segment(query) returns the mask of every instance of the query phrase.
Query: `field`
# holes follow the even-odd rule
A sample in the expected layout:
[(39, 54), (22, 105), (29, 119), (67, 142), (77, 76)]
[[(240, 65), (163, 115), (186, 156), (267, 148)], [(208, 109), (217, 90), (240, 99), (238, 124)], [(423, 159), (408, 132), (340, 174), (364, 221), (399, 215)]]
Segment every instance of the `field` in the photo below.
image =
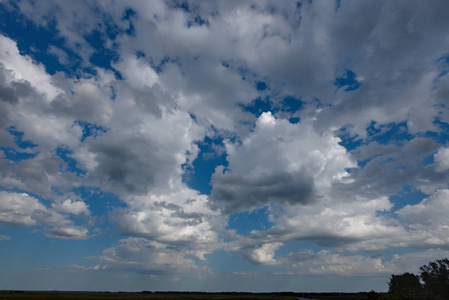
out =
[(45, 292), (11, 291), (0, 292), (0, 299), (50, 299), (73, 300), (77, 299), (96, 300), (130, 299), (133, 300), (141, 299), (156, 300), (193, 300), (197, 299), (202, 300), (234, 300), (238, 299), (249, 300), (287, 300), (296, 299), (295, 297), (254, 295), (195, 295), (171, 294), (152, 294), (130, 293), (103, 293), (99, 292), (91, 293), (87, 292), (83, 293), (79, 292)]
[[(232, 293), (228, 294), (212, 293), (153, 293), (149, 292), (135, 293), (87, 292), (71, 292), (49, 291), (0, 291), (0, 299), (50, 299), (73, 300), (77, 299), (94, 300), (118, 300), (122, 299), (139, 300), (225, 300), (235, 300), (239, 299), (246, 300), (292, 300), (301, 299), (302, 294), (288, 293), (282, 293), (278, 294), (274, 293), (259, 294), (241, 293)], [(343, 293), (337, 295), (333, 293), (310, 293), (309, 298), (317, 300), (367, 300), (367, 293)]]

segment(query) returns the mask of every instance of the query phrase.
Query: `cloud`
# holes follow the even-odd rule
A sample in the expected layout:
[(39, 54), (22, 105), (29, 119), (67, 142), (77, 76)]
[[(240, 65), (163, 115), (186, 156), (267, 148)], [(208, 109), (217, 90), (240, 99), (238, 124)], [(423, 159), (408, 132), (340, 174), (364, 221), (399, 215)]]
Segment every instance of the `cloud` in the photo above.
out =
[(11, 240), (11, 237), (3, 235), (0, 235), (0, 241), (6, 241)]
[(269, 244), (265, 244), (260, 247), (253, 250), (250, 255), (249, 259), (254, 263), (260, 265), (272, 265), (276, 264), (276, 260), (274, 259), (275, 251), (283, 245), (282, 243), (271, 243)]
[(32, 197), (25, 193), (11, 193), (4, 191), (0, 191), (0, 197), (1, 199), (0, 204), (1, 216), (0, 218), (1, 222), (11, 225), (20, 226), (34, 226), (40, 220), (42, 215), (47, 212), (46, 207), (40, 203), (37, 199)]
[(295, 253), (290, 253), (285, 257), (280, 258), (286, 262), (287, 269), (291, 271), (291, 275), (297, 274), (328, 275), (330, 274), (342, 276), (370, 276), (384, 274), (398, 274), (406, 272), (417, 273), (419, 266), (426, 264), (430, 261), (449, 255), (447, 250), (436, 249), (402, 254), (394, 254), (391, 258), (381, 257), (369, 257), (362, 255), (346, 255), (337, 253), (327, 250), (323, 250), (316, 252), (309, 250), (305, 250)]
[(72, 214), (77, 215), (83, 214), (88, 215), (90, 214), (89, 207), (88, 205), (81, 201), (72, 201), (71, 199), (67, 199), (60, 203), (54, 203), (51, 205), (54, 210), (58, 212), (64, 213), (68, 213)]
[[(424, 199), (419, 203), (415, 205), (408, 205), (397, 211), (398, 219), (412, 229), (418, 229), (422, 226), (429, 227), (428, 230), (432, 228), (440, 229), (449, 228), (449, 222), (447, 221), (446, 214), (449, 210), (449, 190), (445, 189), (437, 191), (429, 197)], [(448, 242), (449, 242), (445, 237), (442, 238)]]
[(309, 124), (293, 124), (284, 119), (277, 119), (269, 113), (264, 113), (258, 118), (254, 130), (240, 143), (230, 141), (226, 142), (227, 159), (229, 164), (225, 170), (221, 167), (217, 168), (212, 180), (213, 188), (211, 196), (214, 207), (221, 208), (227, 213), (253, 208), (260, 204), (278, 203), (305, 204), (318, 201), (323, 190), (331, 187), (333, 182), (340, 181), (349, 175), (345, 169), (357, 166), (343, 147), (339, 144), (340, 140), (330, 133), (317, 134)]
[(449, 149), (447, 148), (440, 148), (436, 154), (434, 156), (434, 165), (437, 172), (443, 172), (449, 169)]
[[(190, 272), (201, 272), (199, 264), (206, 264), (210, 254), (219, 249), (231, 251), (255, 264), (287, 268), (288, 273), (358, 275), (386, 274), (401, 270), (401, 262), (408, 258), (419, 264), (426, 256), (448, 255), (444, 250), (427, 250), (390, 259), (366, 256), (393, 248), (445, 249), (447, 245), (447, 211), (448, 151), (444, 144), (448, 117), (447, 6), (445, 2), (340, 1), (338, 7), (318, 1), (297, 2), (247, 1), (240, 2), (222, 1), (184, 2), (184, 9), (171, 2), (95, 2), (21, 1), (8, 8), (43, 29), (51, 29), (64, 45), (52, 45), (40, 50), (70, 67), (72, 59), (81, 61), (74, 78), (61, 74), (48, 75), (36, 51), (24, 56), (13, 39), (0, 35), (0, 182), (1, 186), (0, 221), (7, 226), (39, 227), (48, 238), (87, 239), (93, 217), (89, 207), (86, 195), (74, 196), (74, 188), (92, 187), (115, 195), (122, 203), (110, 206), (102, 212), (126, 239), (104, 251), (97, 266), (72, 265), (72, 269), (133, 271), (153, 276), (174, 276), (175, 280)], [(212, 195), (203, 195), (186, 185), (185, 174), (201, 164), (199, 153), (207, 135), (226, 156), (227, 163), (217, 167), (211, 179)], [(262, 207), (267, 208), (269, 228), (243, 234), (229, 221), (234, 213), (247, 213)], [(402, 206), (393, 196), (408, 188), (429, 195), (419, 203)], [(298, 251), (282, 256), (290, 241), (310, 242), (327, 250)], [(299, 122), (291, 124), (283, 101), (289, 95), (303, 104), (294, 114)], [(254, 114), (244, 108), (258, 100), (268, 105)], [(350, 73), (357, 83), (341, 89), (337, 84)], [(18, 139), (31, 143), (34, 147), (24, 147)], [(99, 53), (104, 62), (94, 60)], [(263, 81), (265, 89), (256, 88)]]
[(69, 63), (69, 57), (67, 53), (62, 49), (57, 47), (54, 45), (50, 45), (48, 48), (47, 52), (54, 55), (58, 58), (59, 63), (62, 65), (68, 65)]
[(66, 239), (83, 240), (87, 238), (88, 238), (88, 229), (83, 227), (71, 226), (67, 226), (69, 227), (63, 227), (47, 229), (45, 234), (46, 236), (51, 238)]
[(25, 193), (19, 193), (4, 191), (0, 191), (0, 222), (8, 226), (19, 226), (23, 227), (38, 226), (44, 226), (46, 234), (46, 236), (53, 238), (68, 239), (86, 239), (88, 236), (88, 229), (80, 226), (73, 226), (73, 221), (66, 218), (52, 209), (49, 209), (45, 206), (37, 199)]
[(224, 219), (207, 208), (207, 197), (199, 194), (195, 191), (184, 187), (182, 189), (161, 195), (150, 195), (129, 197), (127, 200), (128, 207), (124, 209), (116, 209), (110, 216), (110, 221), (118, 227), (125, 235), (142, 237), (147, 239), (174, 246), (183, 248), (185, 252), (201, 260), (205, 260), (204, 255), (212, 252), (220, 247), (222, 243), (216, 231), (224, 227)]
[(146, 240), (142, 238), (130, 238), (120, 240), (117, 246), (105, 249), (100, 257), (97, 257), (101, 263), (100, 268), (108, 270), (131, 271), (147, 275), (162, 276), (176, 274), (182, 274), (186, 272), (194, 273), (197, 268), (195, 262), (181, 251), (178, 251), (159, 243)]
[(1, 52), (0, 56), (0, 60), (4, 67), (12, 71), (7, 81), (11, 82), (13, 78), (18, 81), (24, 80), (28, 82), (37, 89), (38, 93), (45, 95), (51, 99), (57, 96), (62, 91), (51, 83), (51, 76), (46, 73), (43, 65), (34, 63), (30, 57), (20, 55), (19, 51), (14, 41), (7, 37), (0, 35), (0, 48)]

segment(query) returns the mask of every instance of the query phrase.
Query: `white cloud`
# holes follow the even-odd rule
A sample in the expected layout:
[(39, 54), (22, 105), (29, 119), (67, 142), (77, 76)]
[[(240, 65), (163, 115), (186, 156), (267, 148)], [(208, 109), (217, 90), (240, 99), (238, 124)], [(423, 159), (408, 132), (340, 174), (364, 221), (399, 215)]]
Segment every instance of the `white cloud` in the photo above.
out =
[(37, 199), (25, 193), (19, 193), (3, 191), (0, 191), (0, 222), (5, 224), (8, 226), (45, 226), (45, 231), (47, 236), (52, 238), (71, 239), (86, 239), (88, 236), (88, 229), (80, 226), (74, 226), (72, 221), (59, 214), (55, 211), (46, 207)]
[(51, 77), (46, 73), (43, 65), (34, 63), (30, 57), (20, 55), (19, 51), (16, 45), (16, 42), (7, 37), (0, 35), (0, 61), (6, 68), (12, 71), (12, 77), (8, 78), (10, 82), (14, 80), (22, 80), (30, 82), (32, 86), (38, 90), (41, 93), (48, 96), (49, 102), (60, 93), (63, 92), (51, 84)]
[(57, 227), (46, 230), (45, 236), (52, 238), (64, 239), (83, 240), (87, 238), (88, 238), (88, 229), (83, 227), (75, 226), (70, 226), (66, 227)]
[(434, 156), (434, 164), (436, 171), (441, 172), (443, 172), (449, 169), (449, 148), (440, 148), (436, 154)]
[(272, 265), (276, 264), (276, 260), (274, 259), (275, 251), (283, 245), (282, 243), (269, 243), (262, 245), (262, 246), (251, 251), (249, 259), (254, 263), (260, 265)]
[(221, 167), (217, 168), (212, 180), (213, 186), (212, 197), (215, 207), (223, 208), (227, 213), (252, 208), (258, 204), (279, 203), (303, 204), (318, 201), (325, 190), (331, 187), (332, 183), (342, 181), (349, 175), (345, 169), (357, 166), (343, 147), (339, 145), (340, 139), (329, 133), (319, 134), (313, 130), (311, 123), (292, 124), (284, 119), (276, 119), (269, 113), (263, 113), (259, 118), (252, 133), (240, 142), (226, 142), (227, 159), (229, 164), (225, 170)]
[(395, 254), (389, 259), (382, 257), (369, 257), (362, 255), (346, 255), (337, 253), (327, 250), (323, 250), (316, 252), (309, 250), (305, 250), (295, 253), (291, 253), (285, 257), (281, 258), (286, 263), (286, 267), (290, 270), (292, 275), (299, 274), (327, 275), (331, 274), (343, 276), (370, 276), (384, 274), (400, 274), (406, 272), (417, 273), (420, 266), (426, 264), (430, 261), (447, 257), (449, 253), (447, 250), (436, 249), (402, 254)]
[[(399, 220), (408, 226), (418, 229), (423, 226), (434, 228), (442, 227), (449, 230), (449, 221), (446, 216), (449, 212), (449, 190), (445, 189), (437, 191), (429, 197), (423, 200), (419, 203), (415, 205), (408, 205), (398, 211), (397, 212)], [(444, 237), (448, 241), (448, 240)]]
[(60, 203), (54, 203), (51, 205), (54, 210), (63, 213), (67, 213), (77, 215), (83, 214), (88, 215), (90, 214), (89, 206), (84, 203), (85, 202), (79, 201), (72, 201), (71, 199), (67, 199)]
[[(275, 252), (290, 240), (308, 241), (333, 250), (298, 254), (303, 258), (294, 266), (313, 274), (377, 274), (400, 270), (401, 255), (390, 261), (358, 255), (345, 255), (362, 251), (382, 251), (392, 247), (447, 248), (447, 189), (449, 152), (439, 141), (417, 136), (426, 131), (437, 131), (437, 117), (447, 121), (447, 67), (443, 61), (449, 47), (446, 30), (448, 24), (445, 1), (421, 2), (358, 1), (344, 0), (338, 9), (321, 1), (305, 2), (298, 9), (295, 2), (249, 1), (240, 2), (220, 1), (189, 2), (189, 11), (172, 8), (166, 1), (138, 2), (79, 2), (75, 4), (55, 1), (19, 2), (20, 12), (44, 28), (53, 23), (66, 48), (74, 51), (82, 59), (77, 79), (47, 74), (43, 66), (20, 52), (13, 39), (0, 35), (0, 145), (21, 151), (5, 128), (13, 127), (38, 146), (25, 150), (36, 155), (18, 162), (7, 160), (4, 153), (0, 154), (0, 184), (5, 188), (23, 190), (49, 199), (49, 208), (27, 193), (0, 192), (0, 219), (4, 224), (20, 226), (42, 226), (46, 235), (53, 238), (85, 239), (89, 229), (69, 219), (83, 214), (87, 220), (91, 213), (86, 202), (67, 199), (72, 188), (87, 185), (116, 194), (127, 206), (111, 211), (109, 220), (130, 238), (104, 251), (99, 269), (133, 270), (150, 275), (177, 274), (179, 270), (196, 270), (196, 260), (207, 261), (207, 255), (220, 248), (242, 253), (243, 257), (258, 265), (281, 265), (287, 262)], [(212, 179), (213, 191), (210, 197), (198, 193), (183, 182), (183, 177), (200, 152), (197, 144), (206, 135), (224, 138), (228, 165), (218, 167)], [(226, 229), (226, 218), (236, 212), (245, 212), (267, 205), (272, 228), (241, 235)], [(124, 78), (116, 78), (113, 71), (94, 66), (89, 60), (95, 51), (84, 37), (95, 30), (104, 37), (104, 44), (119, 57), (111, 66)], [(391, 196), (401, 191), (406, 184), (431, 196), (418, 204), (406, 206), (395, 213)], [(289, 123), (282, 111), (282, 100), (287, 94), (302, 100), (304, 107), (294, 115), (301, 119), (298, 124)], [(361, 88), (350, 91), (333, 83), (348, 70), (354, 71)], [(259, 98), (269, 103), (272, 112), (264, 112), (257, 118), (242, 108)], [(55, 152), (61, 146), (85, 173), (78, 177)], [(346, 127), (345, 133), (360, 139), (361, 146), (348, 152), (339, 137), (341, 127)], [(391, 141), (381, 135), (403, 122), (403, 140)], [(83, 138), (83, 127), (76, 120), (103, 127), (102, 133)], [(67, 63), (67, 53), (51, 45), (47, 51), (57, 56), (61, 63)], [(113, 23), (118, 33), (112, 40), (99, 20)], [(425, 256), (448, 255), (443, 251), (416, 253), (416, 264)], [(128, 20), (122, 17), (129, 6), (137, 13)], [(268, 87), (265, 91), (256, 91), (256, 81), (264, 81)], [(97, 75), (82, 74), (83, 67), (90, 67)], [(378, 134), (368, 136), (367, 128), (370, 124)], [(134, 35), (123, 33), (133, 23)], [(221, 241), (221, 234), (232, 240), (227, 243)], [(434, 165), (425, 164), (433, 154)], [(195, 24), (199, 16), (205, 24)], [(74, 267), (87, 270), (98, 267)], [(288, 259), (299, 259), (293, 253)]]
[(41, 213), (45, 213), (47, 210), (45, 206), (40, 203), (37, 199), (32, 197), (25, 193), (11, 193), (4, 191), (0, 191), (0, 209), (1, 213), (0, 218), (1, 222), (12, 225), (23, 226), (34, 226), (40, 218)]
[(101, 264), (100, 268), (109, 270), (132, 271), (148, 275), (161, 276), (189, 272), (192, 276), (197, 267), (194, 261), (186, 256), (182, 251), (178, 251), (159, 243), (140, 238), (130, 238), (120, 240), (118, 244), (114, 247), (108, 248), (103, 251), (102, 256), (98, 257)]
[(221, 242), (217, 234), (216, 230), (223, 226), (222, 222), (225, 221), (221, 217), (207, 208), (207, 197), (199, 194), (195, 191), (185, 187), (172, 192), (160, 195), (151, 195), (128, 197), (127, 202), (129, 207), (126, 209), (118, 209), (111, 214), (110, 218), (112, 223), (116, 225), (125, 235), (144, 237), (162, 243), (177, 245), (182, 245), (186, 252), (191, 254), (201, 260), (204, 260), (204, 255), (210, 253), (220, 247)]

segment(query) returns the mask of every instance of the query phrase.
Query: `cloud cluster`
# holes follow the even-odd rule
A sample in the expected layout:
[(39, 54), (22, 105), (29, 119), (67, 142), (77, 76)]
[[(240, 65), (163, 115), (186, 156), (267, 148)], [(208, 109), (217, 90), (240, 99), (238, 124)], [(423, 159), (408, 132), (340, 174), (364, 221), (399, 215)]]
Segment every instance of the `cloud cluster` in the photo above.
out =
[[(25, 193), (17, 193), (4, 191), (0, 191), (0, 223), (7, 226), (18, 226), (25, 227), (34, 226), (38, 224), (45, 226), (45, 236), (63, 239), (86, 239), (88, 236), (88, 230), (83, 227), (77, 226), (65, 216), (52, 209), (47, 208), (37, 199)], [(78, 214), (78, 207), (66, 207), (64, 212), (69, 213)], [(85, 207), (85, 212), (90, 212)]]
[[(401, 270), (401, 259), (409, 258), (421, 264), (424, 256), (443, 255), (449, 244), (447, 236), (449, 153), (447, 146), (448, 96), (448, 5), (443, 1), (338, 1), (337, 5), (324, 2), (223, 1), (79, 2), (75, 4), (48, 0), (1, 4), (10, 12), (19, 14), (42, 29), (51, 29), (63, 44), (49, 46), (42, 51), (66, 67), (77, 65), (77, 71), (51, 73), (30, 55), (23, 55), (14, 39), (0, 34), (0, 222), (8, 226), (40, 226), (49, 238), (87, 239), (95, 216), (105, 217), (126, 237), (97, 258), (99, 267), (72, 266), (84, 270), (129, 270), (154, 276), (206, 271), (199, 268), (215, 250), (224, 249), (257, 265), (292, 267), (291, 274), (385, 274)], [(212, 193), (205, 196), (187, 185), (185, 177), (200, 157), (199, 143), (206, 143), (206, 137), (218, 141), (226, 156), (226, 164), (218, 166), (210, 179)], [(231, 227), (230, 217), (237, 213), (246, 213), (263, 208), (267, 210), (268, 229), (253, 228), (246, 235)], [(91, 187), (116, 195), (122, 204), (99, 213), (90, 210), (93, 205), (73, 189)], [(424, 249), (420, 254), (406, 254), (389, 259), (365, 255), (395, 248)], [(303, 249), (284, 255), (290, 241), (306, 241), (327, 249), (318, 251)], [(411, 190), (422, 193), (422, 199), (402, 205), (394, 196)], [(301, 107), (289, 107), (285, 100), (294, 97)]]
[(333, 182), (339, 182), (349, 175), (345, 169), (356, 167), (355, 163), (348, 154), (345, 148), (339, 145), (340, 140), (331, 133), (319, 134), (314, 131), (312, 124), (305, 123), (293, 124), (284, 119), (277, 119), (268, 112), (262, 114), (257, 120), (254, 130), (244, 139), (240, 142), (225, 142), (226, 147), (228, 166), (225, 171), (222, 166), (218, 168), (212, 179), (213, 188), (211, 198), (215, 206), (219, 207), (224, 206), (223, 210), (228, 213), (254, 208), (258, 205), (273, 203), (305, 204), (319, 201), (325, 190), (330, 188)]

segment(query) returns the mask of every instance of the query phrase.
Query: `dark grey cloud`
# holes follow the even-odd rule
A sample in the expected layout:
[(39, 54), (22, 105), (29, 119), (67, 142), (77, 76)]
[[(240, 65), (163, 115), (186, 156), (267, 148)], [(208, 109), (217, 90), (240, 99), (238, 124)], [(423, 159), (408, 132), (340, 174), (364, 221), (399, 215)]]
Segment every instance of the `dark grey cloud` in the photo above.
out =
[(210, 197), (212, 201), (211, 206), (216, 209), (222, 209), (224, 213), (230, 213), (252, 209), (259, 205), (265, 205), (273, 202), (275, 203), (306, 204), (314, 201), (314, 184), (313, 179), (305, 174), (299, 173), (287, 174), (289, 173), (263, 174), (259, 176), (253, 176), (234, 174), (226, 174), (215, 173), (212, 179), (211, 183), (213, 187)]

